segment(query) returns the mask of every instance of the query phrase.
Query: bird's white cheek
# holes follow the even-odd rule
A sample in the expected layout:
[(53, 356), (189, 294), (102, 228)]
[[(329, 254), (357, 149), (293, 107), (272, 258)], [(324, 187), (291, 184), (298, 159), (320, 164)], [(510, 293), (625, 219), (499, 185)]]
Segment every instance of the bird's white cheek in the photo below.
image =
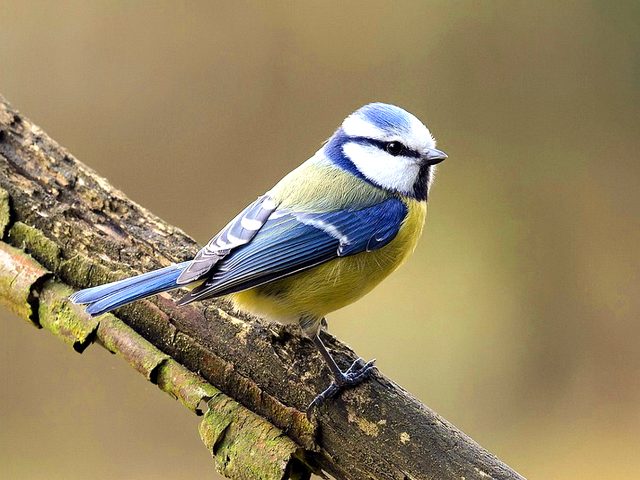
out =
[(349, 158), (361, 173), (371, 181), (384, 188), (397, 191), (405, 194), (409, 194), (413, 192), (413, 187), (418, 177), (420, 168), (417, 162), (411, 158), (399, 156), (393, 156), (374, 146), (354, 143), (346, 143), (343, 147), (344, 154)]

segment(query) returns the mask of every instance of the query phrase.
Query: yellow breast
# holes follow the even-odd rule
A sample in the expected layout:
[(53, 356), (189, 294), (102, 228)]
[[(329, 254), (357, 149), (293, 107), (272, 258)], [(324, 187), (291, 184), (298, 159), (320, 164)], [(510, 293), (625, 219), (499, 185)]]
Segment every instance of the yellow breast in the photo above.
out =
[(377, 250), (338, 258), (313, 268), (255, 288), (230, 295), (230, 299), (240, 310), (247, 311), (266, 318), (283, 322), (295, 322), (301, 315), (310, 315), (322, 317), (355, 301), (365, 295), (406, 260), (415, 248), (422, 231), (426, 214), (426, 203), (406, 198), (405, 203), (408, 209), (407, 215), (394, 239), (387, 245)]

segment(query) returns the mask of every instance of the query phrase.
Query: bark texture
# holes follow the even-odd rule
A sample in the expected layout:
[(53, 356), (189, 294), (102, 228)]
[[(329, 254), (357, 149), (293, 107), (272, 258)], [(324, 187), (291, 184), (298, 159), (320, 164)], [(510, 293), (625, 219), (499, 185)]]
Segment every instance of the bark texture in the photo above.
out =
[[(517, 473), (389, 379), (376, 371), (370, 380), (324, 404), (310, 423), (304, 414), (306, 406), (327, 383), (330, 376), (314, 346), (291, 327), (269, 324), (233, 313), (223, 302), (211, 301), (177, 308), (168, 294), (118, 309), (110, 318), (121, 321), (157, 349), (158, 354), (185, 367), (285, 433), (300, 448), (296, 455), (312, 468), (320, 469), (339, 479), (522, 479)], [(6, 216), (3, 241), (29, 253), (55, 279), (77, 288), (95, 285), (191, 258), (199, 248), (191, 238), (130, 200), (41, 131), (0, 97), (0, 186), (7, 192), (0, 206), (0, 222)], [(324, 339), (343, 368), (357, 358), (348, 347), (327, 334)], [(285, 473), (283, 478), (305, 478), (299, 470)], [(75, 349), (81, 350), (88, 340), (79, 339)], [(239, 424), (231, 422), (225, 429), (235, 431)], [(211, 432), (201, 427), (204, 438)], [(159, 383), (162, 376), (148, 378)], [(214, 441), (211, 449), (222, 447)], [(31, 298), (32, 307), (39, 300)], [(267, 478), (244, 476), (238, 478)]]

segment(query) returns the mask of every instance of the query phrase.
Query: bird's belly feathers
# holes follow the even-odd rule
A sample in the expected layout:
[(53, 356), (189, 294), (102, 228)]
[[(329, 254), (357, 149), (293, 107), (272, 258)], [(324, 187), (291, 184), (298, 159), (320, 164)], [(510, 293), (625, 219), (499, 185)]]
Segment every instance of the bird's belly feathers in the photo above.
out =
[(340, 257), (310, 269), (254, 288), (229, 295), (230, 299), (238, 309), (250, 312), (266, 318), (283, 322), (295, 322), (302, 314), (322, 317), (355, 301), (365, 295), (387, 276), (402, 264), (415, 248), (423, 228), (426, 211), (426, 203), (414, 200), (407, 200), (407, 215), (397, 235), (389, 244), (375, 251), (359, 253), (351, 256)]

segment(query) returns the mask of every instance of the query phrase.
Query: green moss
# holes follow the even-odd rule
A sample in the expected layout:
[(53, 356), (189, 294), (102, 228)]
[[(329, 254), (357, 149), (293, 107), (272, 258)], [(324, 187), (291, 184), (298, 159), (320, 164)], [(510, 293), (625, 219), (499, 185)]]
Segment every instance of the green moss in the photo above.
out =
[(115, 271), (111, 268), (105, 266), (85, 255), (79, 254), (68, 259), (60, 261), (56, 273), (60, 277), (64, 279), (67, 283), (78, 286), (83, 286), (87, 287), (107, 283), (124, 278), (130, 275), (121, 271)]
[(287, 478), (290, 463), (294, 462), (298, 446), (278, 429), (260, 417), (247, 410), (225, 395), (220, 395), (213, 398), (209, 403), (210, 408), (205, 415), (199, 429), (203, 441), (212, 454), (218, 471), (223, 475), (233, 479), (246, 480), (258, 478), (268, 480), (278, 480)]
[(59, 246), (53, 241), (48, 238), (42, 231), (21, 222), (16, 222), (11, 228), (9, 232), (9, 242), (18, 248), (28, 252), (41, 263), (54, 272), (57, 268), (61, 251)]
[(199, 408), (202, 400), (207, 401), (220, 394), (220, 391), (200, 377), (172, 359), (171, 358), (158, 367), (157, 382), (159, 388), (178, 400), (193, 412), (200, 414), (202, 413)]
[(99, 323), (98, 318), (92, 317), (84, 312), (84, 307), (72, 304), (68, 298), (74, 291), (63, 284), (49, 281), (43, 288), (39, 298), (38, 315), (40, 324), (45, 328), (80, 352), (88, 346)]
[(170, 357), (162, 352), (133, 330), (123, 322), (111, 314), (106, 314), (101, 316), (97, 331), (97, 336), (105, 347), (112, 352), (121, 356), (132, 366), (147, 378), (147, 380), (155, 382), (158, 367)]
[(84, 285), (88, 286), (91, 285), (89, 279), (92, 274), (92, 270), (96, 267), (92, 261), (87, 257), (83, 255), (77, 255), (69, 259), (62, 261), (59, 266), (58, 274), (74, 285)]

